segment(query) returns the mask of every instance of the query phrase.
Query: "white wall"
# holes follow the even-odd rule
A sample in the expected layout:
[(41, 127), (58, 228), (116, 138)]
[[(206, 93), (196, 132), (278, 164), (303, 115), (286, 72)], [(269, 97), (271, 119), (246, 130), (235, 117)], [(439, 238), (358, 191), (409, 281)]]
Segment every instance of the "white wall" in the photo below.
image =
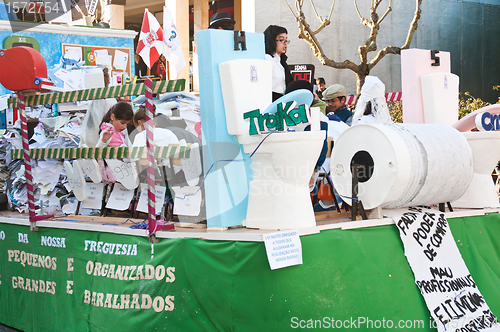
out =
[[(315, 77), (324, 77), (328, 86), (337, 83), (343, 84), (346, 88), (348, 94), (354, 94), (356, 90), (356, 75), (349, 69), (336, 69), (322, 65), (314, 56), (308, 44), (304, 41), (298, 38), (298, 26), (285, 1), (273, 0), (255, 0), (257, 9), (256, 20), (256, 32), (263, 32), (268, 25), (272, 24), (284, 26), (288, 31), (291, 42), (287, 50), (288, 64), (309, 63), (315, 65), (316, 70)], [(361, 25), (353, 1), (337, 0), (331, 20), (331, 24), (320, 32), (317, 36), (327, 57), (338, 62), (350, 60), (359, 65), (358, 46), (364, 43), (369, 35), (369, 28)], [(379, 50), (388, 45), (401, 46), (405, 43), (407, 29), (413, 17), (415, 1), (393, 1), (393, 10), (382, 24), (379, 32), (377, 45)], [(374, 68), (371, 74), (378, 76), (386, 85), (386, 92), (401, 91), (400, 55), (387, 55)], [(303, 9), (309, 24), (315, 28), (319, 26), (319, 21), (316, 17), (309, 1), (304, 1)], [(321, 0), (315, 0), (315, 4), (319, 15), (327, 18), (331, 5), (331, 1)], [(359, 9), (365, 16), (369, 15), (369, 1), (358, 1)], [(287, 0), (291, 7), (295, 8), (294, 0)], [(370, 52), (369, 59), (375, 58), (376, 52)], [(385, 10), (383, 3), (379, 12), (381, 16)], [(397, 27), (393, 25), (399, 23)]]

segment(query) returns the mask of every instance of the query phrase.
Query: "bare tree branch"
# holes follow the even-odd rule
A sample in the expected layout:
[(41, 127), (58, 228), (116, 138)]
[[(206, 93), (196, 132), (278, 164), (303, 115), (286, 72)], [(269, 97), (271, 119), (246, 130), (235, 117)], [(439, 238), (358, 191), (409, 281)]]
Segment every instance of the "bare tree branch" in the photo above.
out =
[(385, 18), (392, 10), (391, 3), (392, 5), (392, 0), (390, 0), (389, 3), (389, 5), (386, 11), (380, 19), (378, 23), (381, 24), (382, 22)]
[(409, 28), (406, 40), (404, 45), (400, 47), (389, 46), (379, 51), (377, 55), (370, 61), (369, 65), (369, 69), (373, 68), (386, 54), (400, 54), (402, 49), (408, 49), (411, 43), (412, 37), (418, 26), (418, 21), (420, 17), (421, 11), (420, 7), (422, 0), (416, 0), (416, 8), (415, 12), (414, 17)]
[(287, 1), (288, 0), (284, 0), (290, 11), (294, 17), (297, 22), (298, 20), (298, 18), (297, 17), (291, 8)]
[[(369, 21), (366, 18), (362, 17), (362, 16), (358, 8), (357, 1), (358, 0), (354, 0), (355, 7), (361, 22), (361, 24), (368, 26), (369, 25)], [(373, 5), (373, 0), (372, 2), (372, 7)]]
[(381, 18), (378, 14), (377, 11), (383, 0), (371, 0), (370, 14), (369, 19), (364, 17), (361, 13), (358, 7), (357, 0), (354, 0), (355, 9), (361, 21), (361, 24), (370, 28), (370, 33), (368, 38), (363, 45), (358, 47), (358, 52), (360, 59), (359, 65), (349, 60), (338, 62), (327, 57), (322, 48), (316, 36), (322, 30), (331, 23), (331, 18), (335, 4), (335, 0), (332, 0), (332, 4), (328, 18), (324, 19), (319, 15), (313, 1), (311, 0), (311, 5), (316, 16), (320, 22), (319, 27), (314, 31), (307, 22), (303, 10), (302, 10), (304, 0), (295, 0), (295, 4), (296, 12), (294, 12), (286, 0), (285, 1), (288, 7), (294, 16), (298, 24), (299, 30), (298, 37), (302, 39), (308, 43), (317, 59), (324, 65), (339, 69), (350, 69), (356, 74), (357, 80), (357, 94), (359, 95), (361, 88), (364, 83), (365, 77), (369, 74), (371, 69), (387, 54), (400, 54), (401, 50), (409, 48), (413, 35), (417, 28), (421, 12), (421, 6), (422, 0), (415, 0), (416, 8), (414, 16), (409, 28), (405, 43), (402, 47), (389, 46), (382, 48), (369, 63), (367, 53), (377, 51), (377, 39), (380, 25), (392, 10), (392, 0), (390, 0), (387, 8)]
[(317, 18), (321, 21), (323, 20), (321, 16), (318, 13), (314, 4), (313, 0), (310, 0), (313, 10), (314, 11)]

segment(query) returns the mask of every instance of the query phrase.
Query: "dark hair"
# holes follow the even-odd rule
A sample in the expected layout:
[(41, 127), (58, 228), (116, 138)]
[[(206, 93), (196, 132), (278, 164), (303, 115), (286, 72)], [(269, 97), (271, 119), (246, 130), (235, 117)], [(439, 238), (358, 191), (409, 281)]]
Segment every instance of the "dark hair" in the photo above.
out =
[[(141, 105), (134, 115), (133, 119), (133, 123), (136, 124), (139, 122), (137, 121), (141, 121), (145, 122), (146, 120), (146, 107)], [(157, 106), (153, 104), (153, 116), (155, 116), (156, 107)]]
[(115, 115), (115, 119), (119, 120), (132, 121), (134, 117), (134, 113), (132, 107), (129, 103), (125, 102), (118, 102), (105, 114), (102, 120), (100, 125), (105, 122), (110, 122), (111, 120), (111, 114)]
[(275, 54), (276, 52), (276, 38), (279, 34), (286, 33), (288, 34), (287, 29), (283, 27), (274, 25), (269, 25), (264, 32), (265, 42), (265, 53), (271, 55), (271, 56)]
[(318, 85), (321, 84), (321, 83), (326, 84), (325, 79), (322, 77), (320, 77), (316, 79), (316, 81)]
[(363, 115), (368, 115), (372, 113), (372, 108), (371, 101), (368, 101), (365, 106), (365, 109)]

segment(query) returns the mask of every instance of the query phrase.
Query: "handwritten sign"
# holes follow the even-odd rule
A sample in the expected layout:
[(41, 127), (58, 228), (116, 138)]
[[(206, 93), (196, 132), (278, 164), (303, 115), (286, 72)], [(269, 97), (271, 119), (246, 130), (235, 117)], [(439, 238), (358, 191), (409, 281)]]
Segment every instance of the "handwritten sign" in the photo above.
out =
[(134, 163), (124, 162), (117, 159), (105, 159), (116, 181), (121, 183), (124, 187), (130, 190), (137, 188), (139, 184), (139, 180), (136, 168)]
[(134, 194), (134, 190), (126, 189), (123, 185), (119, 183), (115, 183), (105, 208), (112, 209), (122, 211), (126, 210), (129, 206)]
[(89, 183), (86, 187), (86, 199), (82, 201), (81, 207), (83, 208), (94, 209), (101, 209), (102, 203), (102, 199), (104, 188), (104, 184), (102, 183), (93, 184)]
[(90, 177), (91, 180), (95, 183), (99, 183), (102, 181), (102, 177), (98, 162), (94, 159), (77, 159), (79, 160), (74, 160), (74, 163), (78, 163), (86, 175)]
[(302, 249), (300, 240), (297, 230), (286, 230), (288, 231), (283, 231), (265, 234), (263, 236), (269, 263), (272, 270), (290, 266), (302, 264)]
[(438, 327), (438, 331), (500, 331), (500, 326), (497, 319), (490, 310), (467, 268), (456, 245), (447, 221), (442, 212), (425, 208), (410, 208), (403, 210), (396, 210), (393, 217), (400, 232), (400, 236), (404, 245), (405, 254), (415, 277), (415, 282), (425, 300), (429, 310)]
[[(157, 215), (160, 214), (164, 204), (165, 204), (165, 199), (166, 187), (164, 186), (155, 185), (155, 210)], [(136, 210), (141, 212), (148, 213), (148, 191), (147, 184), (141, 182), (141, 193), (138, 204)]]
[(171, 187), (175, 194), (174, 201), (174, 214), (180, 215), (191, 216), (198, 216), (200, 213), (201, 202), (202, 198), (201, 191), (198, 186), (188, 186), (186, 187)]
[(69, 185), (75, 196), (80, 202), (86, 199), (86, 184), (82, 170), (77, 162), (71, 165), (70, 161), (64, 161), (64, 167), (66, 171), (67, 176)]

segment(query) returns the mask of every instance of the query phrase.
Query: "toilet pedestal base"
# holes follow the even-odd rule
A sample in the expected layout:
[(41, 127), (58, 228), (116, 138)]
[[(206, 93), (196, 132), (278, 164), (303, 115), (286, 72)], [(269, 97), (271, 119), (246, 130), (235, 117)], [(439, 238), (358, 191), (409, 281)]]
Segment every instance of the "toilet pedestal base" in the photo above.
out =
[(312, 227), (316, 225), (313, 208), (311, 202), (309, 190), (308, 186), (299, 186), (287, 183), (277, 180), (255, 180), (250, 182), (248, 207), (246, 220), (242, 221), (245, 227), (272, 230), (279, 230), (299, 228)]
[(474, 173), (473, 178), (469, 186), (463, 195), (458, 199), (452, 203), (452, 207), (463, 208), (493, 208), (500, 207), (499, 199), (491, 175)]

